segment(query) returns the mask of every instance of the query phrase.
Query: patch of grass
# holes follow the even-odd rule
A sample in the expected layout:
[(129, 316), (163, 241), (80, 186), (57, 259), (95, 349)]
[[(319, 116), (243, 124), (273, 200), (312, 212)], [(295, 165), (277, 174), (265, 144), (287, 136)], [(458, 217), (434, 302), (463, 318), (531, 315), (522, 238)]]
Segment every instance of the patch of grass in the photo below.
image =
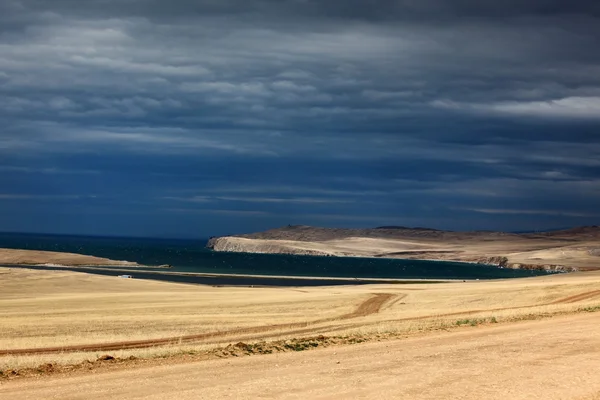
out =
[(492, 317), (488, 318), (479, 318), (465, 319), (457, 320), (455, 323), (456, 326), (462, 326), (466, 325), (471, 326), (476, 326), (488, 323), (498, 323), (498, 321), (495, 317)]
[(579, 308), (579, 311), (584, 312), (596, 312), (600, 311), (600, 305), (598, 306), (594, 306)]
[(455, 325), (460, 326), (466, 325), (475, 326), (483, 322), (479, 319), (460, 319), (462, 320), (457, 320), (455, 323)]

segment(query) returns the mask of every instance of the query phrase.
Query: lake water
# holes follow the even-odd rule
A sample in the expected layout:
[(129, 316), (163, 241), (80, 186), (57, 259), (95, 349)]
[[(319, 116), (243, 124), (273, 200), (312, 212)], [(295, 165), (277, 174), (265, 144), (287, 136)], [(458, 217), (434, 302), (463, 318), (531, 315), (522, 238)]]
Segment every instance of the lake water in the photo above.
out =
[(78, 253), (119, 260), (134, 261), (145, 265), (154, 266), (168, 264), (173, 266), (170, 272), (299, 276), (358, 278), (431, 279), (501, 279), (545, 275), (546, 272), (536, 271), (504, 269), (496, 267), (463, 263), (375, 258), (329, 257), (215, 252), (205, 248), (206, 240), (151, 239), (25, 234), (11, 234), (1, 233), (0, 238), (0, 247)]

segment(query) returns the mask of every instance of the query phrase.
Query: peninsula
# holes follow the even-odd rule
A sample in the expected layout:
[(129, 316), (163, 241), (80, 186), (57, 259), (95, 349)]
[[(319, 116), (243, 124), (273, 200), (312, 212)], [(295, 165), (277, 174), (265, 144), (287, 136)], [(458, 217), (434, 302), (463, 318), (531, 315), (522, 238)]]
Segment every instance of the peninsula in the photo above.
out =
[(396, 226), (386, 226), (369, 229), (344, 229), (315, 227), (300, 225), (290, 225), (262, 232), (211, 238), (206, 246), (216, 251), (308, 255), (335, 256), (377, 257), (472, 262), (496, 265), (509, 268), (542, 269), (560, 271), (579, 271), (600, 269), (600, 226), (586, 226), (554, 231), (527, 233), (512, 233), (488, 231), (457, 232), (423, 228), (412, 228)]

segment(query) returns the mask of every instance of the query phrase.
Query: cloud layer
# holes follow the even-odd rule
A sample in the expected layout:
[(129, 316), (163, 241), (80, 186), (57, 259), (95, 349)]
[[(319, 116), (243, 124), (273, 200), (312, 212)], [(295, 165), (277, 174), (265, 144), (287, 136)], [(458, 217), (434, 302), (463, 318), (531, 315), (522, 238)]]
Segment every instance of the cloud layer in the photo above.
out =
[(600, 6), (594, 1), (438, 1), (239, 1), (128, 0), (77, 1), (6, 0), (0, 7), (0, 230), (21, 230), (144, 235), (197, 236), (259, 229), (289, 223), (354, 226), (404, 224), (456, 229), (538, 229), (599, 222), (597, 208), (600, 203), (600, 62)]

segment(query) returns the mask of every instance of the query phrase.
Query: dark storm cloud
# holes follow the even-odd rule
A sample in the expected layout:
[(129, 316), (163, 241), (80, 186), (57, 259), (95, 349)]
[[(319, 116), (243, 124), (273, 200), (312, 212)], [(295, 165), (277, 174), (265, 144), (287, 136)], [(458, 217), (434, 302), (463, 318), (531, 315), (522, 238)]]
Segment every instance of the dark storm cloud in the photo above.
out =
[[(139, 197), (158, 221), (196, 215), (195, 222), (212, 221), (207, 215), (243, 219), (242, 231), (297, 218), (295, 222), (376, 224), (390, 218), (397, 223), (463, 228), (488, 226), (509, 229), (534, 223), (549, 226), (576, 224), (593, 217), (600, 197), (600, 51), (600, 5), (592, 1), (308, 1), (182, 1), (132, 0), (74, 1), (8, 0), (0, 3), (0, 166), (1, 201), (18, 211), (18, 195), (54, 204), (62, 199), (66, 211), (143, 210)], [(192, 222), (187, 222), (181, 233), (193, 232)], [(32, 210), (22, 205), (21, 213)]]
[(235, 0), (204, 1), (182, 0), (167, 2), (156, 0), (135, 0), (131, 1), (113, 0), (89, 0), (83, 5), (78, 0), (55, 0), (50, 3), (43, 0), (8, 0), (5, 5), (5, 10), (25, 14), (35, 10), (101, 17), (120, 16), (149, 16), (162, 18), (174, 15), (187, 16), (199, 14), (218, 15), (228, 15), (251, 14), (269, 17), (275, 15), (279, 17), (298, 16), (356, 19), (383, 20), (393, 19), (400, 20), (420, 18), (424, 20), (434, 20), (461, 17), (504, 17), (530, 15), (540, 16), (574, 14), (582, 14), (596, 16), (600, 15), (600, 6), (592, 0), (566, 2), (559, 0), (541, 0), (525, 1), (513, 0), (503, 1), (455, 0), (451, 2), (440, 0), (376, 0), (367, 2), (360, 0), (334, 0), (330, 1), (312, 0), (257, 0), (253, 1)]

